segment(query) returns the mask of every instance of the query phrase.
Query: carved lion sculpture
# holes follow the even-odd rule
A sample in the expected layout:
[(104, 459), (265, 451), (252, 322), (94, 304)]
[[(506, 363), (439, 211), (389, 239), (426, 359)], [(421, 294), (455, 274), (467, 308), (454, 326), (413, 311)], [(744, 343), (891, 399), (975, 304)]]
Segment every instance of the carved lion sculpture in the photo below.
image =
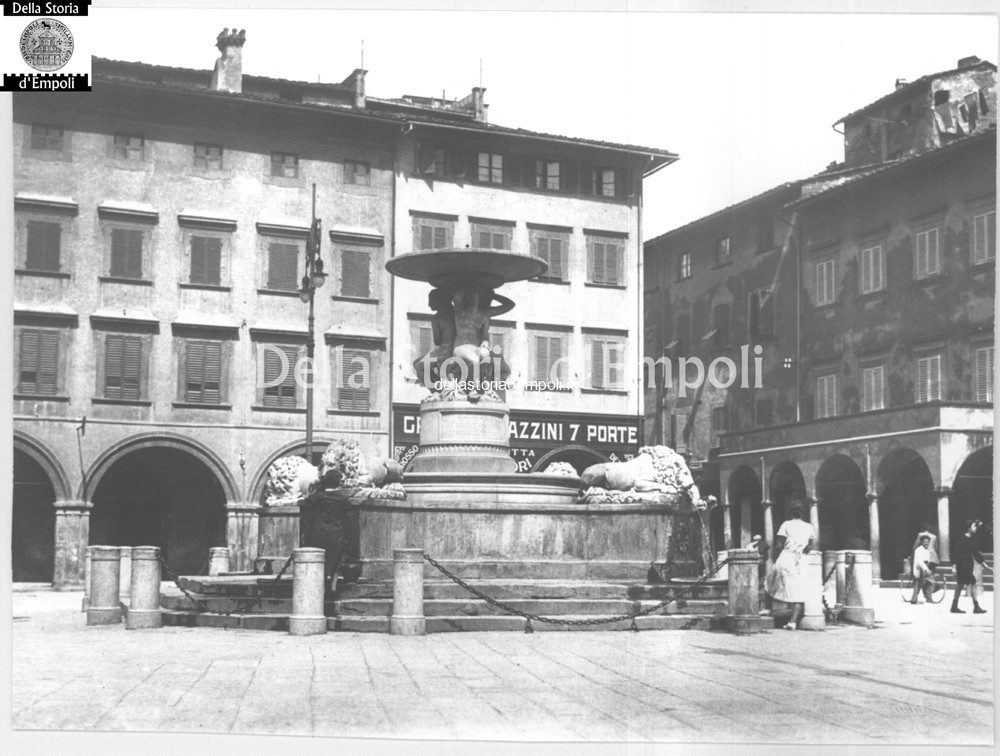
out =
[(331, 474), (335, 474), (338, 479), (338, 487), (380, 488), (399, 483), (403, 481), (403, 471), (401, 466), (393, 460), (381, 458), (374, 458), (366, 462), (357, 441), (349, 439), (333, 441), (324, 452), (320, 465), (319, 474), (321, 479), (329, 479)]
[(268, 469), (265, 487), (265, 504), (272, 507), (291, 506), (297, 505), (309, 488), (318, 478), (318, 472), (316, 468), (303, 458), (298, 456), (286, 456), (277, 459)]
[(558, 475), (568, 477), (576, 477), (577, 473), (575, 469), (570, 463), (563, 461), (556, 461), (548, 465), (544, 471), (547, 474)]
[(700, 493), (683, 457), (667, 446), (648, 446), (640, 448), (637, 457), (627, 461), (598, 464), (588, 467), (581, 476), (581, 491), (594, 488), (615, 491), (632, 491), (640, 493), (661, 493), (675, 498), (686, 493), (697, 507), (701, 502)]

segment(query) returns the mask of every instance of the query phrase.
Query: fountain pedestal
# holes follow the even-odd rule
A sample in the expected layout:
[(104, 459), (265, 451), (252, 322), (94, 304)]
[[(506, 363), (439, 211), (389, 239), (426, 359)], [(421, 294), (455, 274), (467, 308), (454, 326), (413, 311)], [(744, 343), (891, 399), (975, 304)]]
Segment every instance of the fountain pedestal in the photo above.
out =
[(410, 464), (409, 471), (413, 473), (429, 472), (478, 473), (514, 473), (517, 465), (509, 454), (509, 413), (505, 404), (482, 401), (476, 404), (462, 399), (450, 401), (428, 401), (420, 406), (420, 450)]

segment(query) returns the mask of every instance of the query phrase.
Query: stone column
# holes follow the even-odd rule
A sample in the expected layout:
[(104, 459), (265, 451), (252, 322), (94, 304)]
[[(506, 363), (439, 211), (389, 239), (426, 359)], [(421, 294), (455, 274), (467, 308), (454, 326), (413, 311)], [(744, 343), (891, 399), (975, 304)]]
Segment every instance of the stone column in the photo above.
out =
[(819, 499), (813, 496), (806, 498), (809, 505), (809, 518), (816, 534), (816, 538), (815, 549), (819, 549), (821, 545), (819, 510)]
[(213, 547), (209, 549), (209, 559), (208, 572), (209, 576), (216, 576), (221, 574), (230, 572), (230, 549), (225, 547)]
[(818, 550), (814, 549), (802, 557), (802, 565), (805, 570), (810, 587), (807, 599), (804, 603), (804, 612), (799, 625), (799, 629), (810, 630), (824, 630), (826, 625), (822, 597), (822, 555)]
[(867, 496), (869, 503), (869, 524), (872, 578), (873, 582), (880, 580), (881, 576), (880, 559), (880, 539), (878, 498), (877, 494), (869, 492)]
[(133, 547), (127, 546), (120, 547), (121, 556), (120, 565), (120, 573), (119, 584), (120, 596), (127, 598), (130, 596), (132, 565), (132, 557)]
[(774, 559), (774, 532), (772, 502), (765, 499), (760, 503), (763, 509), (764, 523), (764, 532), (762, 535), (771, 547), (768, 552), (767, 559), (767, 563), (773, 563)]
[(758, 570), (759, 554), (756, 549), (733, 549), (728, 552), (728, 613), (725, 619), (726, 628), (731, 632), (737, 634), (752, 634), (760, 631)]
[(130, 602), (126, 618), (126, 629), (158, 628), (162, 626), (162, 618), (160, 606), (160, 590), (161, 566), (159, 561), (160, 549), (154, 546), (137, 546), (132, 548), (132, 568)]
[(260, 507), (252, 503), (236, 502), (227, 502), (227, 545), (230, 550), (230, 571), (249, 571), (253, 569), (254, 561), (258, 555), (259, 523), (259, 511)]
[[(717, 572), (714, 574), (713, 578), (717, 580), (729, 580), (728, 563), (719, 568)], [(728, 557), (728, 550), (721, 550), (716, 552), (716, 564), (722, 564)]]
[(950, 562), (950, 488), (946, 487), (942, 487), (935, 490), (938, 500), (937, 509), (938, 531), (938, 541), (937, 548), (939, 559), (943, 562)]
[(53, 586), (56, 590), (73, 590), (83, 588), (85, 583), (85, 566), (87, 547), (89, 543), (89, 518), (93, 503), (81, 500), (61, 500), (55, 502), (56, 513), (55, 524), (55, 550)]
[[(873, 556), (870, 551), (844, 551), (845, 583), (843, 605), (840, 618), (846, 621), (870, 627), (874, 626), (874, 611), (872, 607), (873, 587), (872, 572)], [(852, 571), (850, 567), (850, 560), (853, 554), (854, 566)]]
[(741, 499), (740, 506), (741, 521), (740, 526), (740, 547), (745, 548), (750, 545), (750, 540), (752, 535), (751, 530), (751, 510), (752, 504), (749, 497), (745, 497)]
[(119, 574), (120, 552), (117, 546), (88, 546), (88, 558), (90, 566), (89, 582), (90, 586), (87, 610), (87, 625), (99, 625), (118, 624), (121, 620), (121, 610), (119, 602)]
[(293, 575), (292, 613), (289, 619), (289, 634), (298, 636), (324, 634), (327, 630), (327, 619), (324, 613), (324, 581), (325, 553), (323, 549), (315, 548), (297, 548), (292, 551), (293, 561), (292, 565)]
[(733, 544), (733, 532), (731, 516), (731, 509), (727, 494), (724, 490), (720, 492), (720, 498), (719, 505), (721, 509), (723, 521), (723, 545), (726, 550), (731, 549)]
[(423, 609), (423, 580), (424, 562), (422, 549), (416, 548), (394, 549), (393, 602), (393, 613), (390, 618), (390, 635), (424, 635), (426, 631)]

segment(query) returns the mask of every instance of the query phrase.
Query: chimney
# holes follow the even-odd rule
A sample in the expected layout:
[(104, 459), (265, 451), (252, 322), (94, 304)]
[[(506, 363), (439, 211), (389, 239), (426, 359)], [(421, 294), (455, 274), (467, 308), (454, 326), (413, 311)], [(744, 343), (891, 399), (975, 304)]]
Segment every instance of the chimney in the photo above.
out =
[(485, 122), (487, 119), (486, 115), (488, 106), (484, 102), (484, 93), (486, 89), (482, 87), (474, 87), (472, 91), (472, 99), (474, 119), (477, 121)]
[(358, 68), (354, 70), (350, 75), (341, 82), (342, 86), (349, 87), (354, 89), (354, 106), (357, 108), (364, 108), (366, 104), (365, 83), (365, 77), (367, 70)]
[(897, 90), (906, 86), (909, 84), (908, 80), (904, 78), (897, 78), (895, 82), (895, 88)]
[(958, 60), (957, 64), (957, 68), (965, 68), (974, 66), (980, 63), (981, 59), (977, 56), (973, 55)]
[(211, 87), (213, 91), (229, 92), (238, 94), (242, 92), (242, 50), (245, 40), (245, 30), (237, 31), (234, 27), (231, 33), (226, 27), (217, 37), (216, 45), (221, 54), (215, 65)]

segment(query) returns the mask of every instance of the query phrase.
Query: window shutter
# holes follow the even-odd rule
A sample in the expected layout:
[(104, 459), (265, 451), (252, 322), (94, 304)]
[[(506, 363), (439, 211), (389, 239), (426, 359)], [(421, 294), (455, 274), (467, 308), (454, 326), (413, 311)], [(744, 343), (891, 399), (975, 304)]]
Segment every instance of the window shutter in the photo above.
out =
[(105, 398), (122, 399), (122, 369), (123, 337), (110, 335), (105, 338)]
[(862, 250), (861, 257), (861, 292), (866, 293), (872, 290), (872, 248), (867, 248)]
[(209, 237), (191, 236), (191, 261), (190, 282), (218, 286), (221, 282), (221, 257), (222, 239)]
[(818, 305), (825, 304), (826, 288), (826, 267), (825, 263), (821, 263), (816, 266), (816, 301)]
[(537, 334), (534, 338), (535, 354), (535, 381), (548, 381), (549, 359), (549, 349), (548, 338)]
[(60, 266), (61, 226), (57, 223), (36, 221), (29, 221), (27, 225), (27, 246), (25, 260), (25, 267), (34, 270), (58, 271)]
[(884, 254), (883, 247), (880, 245), (873, 248), (871, 267), (871, 282), (870, 286), (872, 291), (878, 291), (882, 290), (884, 286), (883, 281), (883, 260)]
[(872, 405), (872, 409), (884, 409), (884, 368), (878, 367), (873, 370)]
[(299, 288), (298, 273), (298, 249), (296, 245), (277, 243), (270, 243), (269, 248), (268, 287), (273, 290), (294, 291)]
[(917, 360), (917, 382), (918, 390), (917, 401), (922, 403), (928, 401), (928, 382), (929, 362), (927, 358), (922, 358)]
[(110, 267), (110, 275), (127, 278), (142, 278), (142, 252), (143, 232), (137, 229), (112, 229), (111, 241), (112, 245)]
[(122, 377), (122, 398), (137, 400), (141, 397), (141, 339), (127, 336), (124, 340), (124, 351)]
[(25, 330), (21, 331), (19, 366), (20, 377), (19, 382), (19, 391), (28, 394), (38, 393), (39, 375), (39, 331), (31, 330)]
[(431, 326), (420, 326), (418, 330), (419, 350), (419, 354), (416, 355), (415, 359), (421, 357), (429, 352), (433, 347), (433, 330)]
[(285, 353), (288, 369), (286, 374), (280, 384), (266, 387), (264, 391), (264, 406), (288, 408), (296, 408), (296, 394), (295, 365), (298, 358), (298, 348), (292, 345), (272, 345), (265, 352), (264, 377), (265, 383), (271, 383), (281, 375), (282, 362), (279, 356), (275, 353), (274, 347)]
[[(367, 350), (362, 350), (342, 348), (340, 351), (341, 355), (340, 384), (338, 388), (338, 409), (350, 411), (370, 411), (370, 386), (360, 387), (351, 386), (351, 378), (361, 371), (362, 362), (368, 362), (369, 368), (366, 374), (370, 377), (373, 373), (371, 366), (371, 352)], [(354, 383), (360, 382), (355, 378)]]
[(604, 388), (603, 375), (604, 377), (604, 342), (596, 340), (591, 342), (591, 384), (593, 388)]
[(941, 359), (939, 355), (930, 358), (929, 362), (928, 389), (929, 400), (939, 400), (941, 397), (941, 375), (940, 373)]
[(370, 275), (370, 255), (367, 251), (355, 250), (345, 250), (342, 255), (341, 284), (341, 296), (366, 298), (371, 296)]
[(548, 264), (548, 272), (544, 275), (549, 276), (554, 276), (549, 254), (550, 244), (549, 239), (537, 236), (532, 239), (534, 250), (534, 255)]
[(978, 348), (975, 353), (976, 401), (983, 402), (991, 402), (993, 395), (994, 369), (994, 347)]
[(203, 401), (204, 377), (205, 342), (189, 341), (186, 348), (186, 380), (185, 401), (194, 402)]
[(449, 243), (448, 240), (448, 229), (442, 226), (438, 226), (433, 228), (433, 249), (441, 249), (447, 247)]
[(937, 273), (940, 269), (940, 261), (938, 241), (938, 229), (931, 229), (927, 235), (927, 274)]
[(986, 261), (986, 241), (987, 215), (979, 215), (974, 218), (973, 249), (973, 263), (981, 263)]

